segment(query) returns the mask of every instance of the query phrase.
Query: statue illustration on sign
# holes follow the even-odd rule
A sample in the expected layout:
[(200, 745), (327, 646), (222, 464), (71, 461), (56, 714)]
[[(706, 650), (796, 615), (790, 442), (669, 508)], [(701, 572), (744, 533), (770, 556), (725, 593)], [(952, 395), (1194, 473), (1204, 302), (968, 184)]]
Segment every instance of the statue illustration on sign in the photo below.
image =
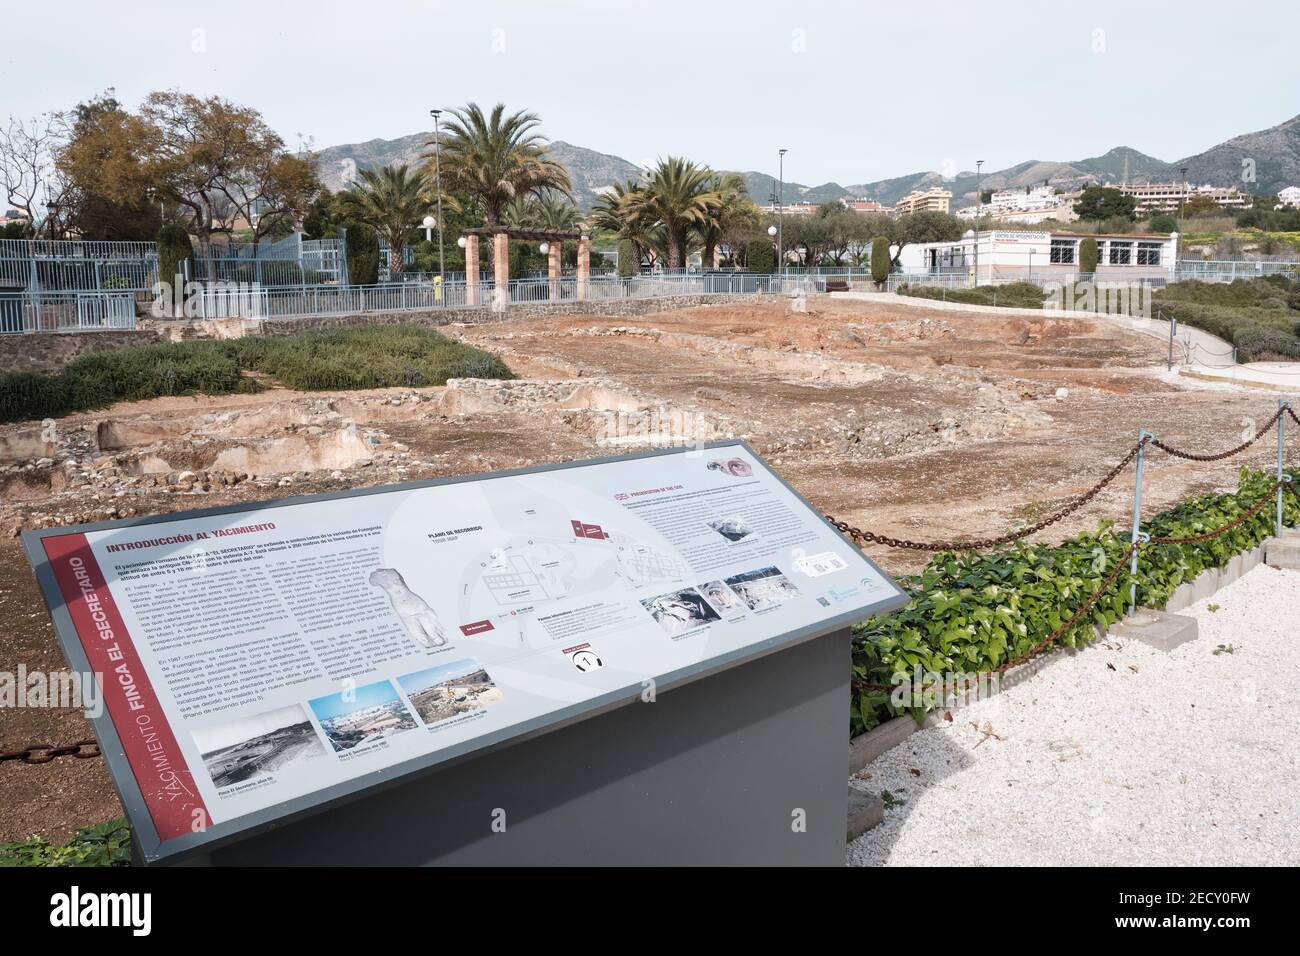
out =
[(437, 615), (424, 599), (409, 589), (400, 573), (392, 568), (378, 568), (370, 574), (369, 583), (385, 592), (408, 634), (416, 641), (426, 647), (443, 646), (446, 642), (443, 628)]

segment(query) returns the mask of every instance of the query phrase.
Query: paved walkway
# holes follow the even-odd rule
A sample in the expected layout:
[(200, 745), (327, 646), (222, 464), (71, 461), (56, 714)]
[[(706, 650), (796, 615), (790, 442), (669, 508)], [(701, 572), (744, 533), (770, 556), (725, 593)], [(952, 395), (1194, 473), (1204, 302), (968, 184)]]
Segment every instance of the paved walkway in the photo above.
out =
[[(1185, 324), (1177, 327), (1174, 343), (1175, 367), (1184, 375), (1232, 384), (1300, 393), (1300, 362), (1292, 363), (1283, 362), (1238, 364), (1233, 361), (1233, 344), (1209, 333)], [(1034, 316), (1050, 315), (1067, 318), (1082, 318), (1106, 321), (1169, 343), (1171, 323), (1162, 319), (1132, 317), (1077, 310), (1047, 310), (973, 305), (888, 293), (852, 292), (829, 293), (835, 297), (945, 311)]]
[(868, 765), (853, 784), (878, 795), (887, 790), (885, 822), (848, 845), (847, 862), (852, 865), (1300, 865), (1300, 761), (1295, 741), (1294, 689), (1300, 684), (1300, 655), (1296, 654), (1296, 623), (1300, 618), (1300, 573), (1260, 566), (1182, 613), (1198, 619), (1200, 637), (1165, 654), (1140, 643), (1115, 639), (1055, 660), (1033, 678), (981, 703), (952, 712), (953, 720), (915, 734)]

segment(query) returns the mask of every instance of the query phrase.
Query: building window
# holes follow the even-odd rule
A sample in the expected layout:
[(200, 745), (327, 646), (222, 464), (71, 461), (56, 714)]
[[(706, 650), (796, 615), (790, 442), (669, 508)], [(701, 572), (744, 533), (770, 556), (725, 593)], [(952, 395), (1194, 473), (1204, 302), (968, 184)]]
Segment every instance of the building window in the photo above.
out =
[(1118, 242), (1112, 241), (1108, 243), (1109, 249), (1109, 256), (1108, 261), (1110, 265), (1131, 265), (1132, 242)]
[(1159, 266), (1161, 261), (1161, 248), (1162, 244), (1157, 242), (1140, 242), (1138, 245), (1137, 256), (1137, 265)]
[(1074, 264), (1076, 260), (1076, 241), (1067, 239), (1052, 239), (1050, 249), (1050, 262), (1054, 264)]
[(940, 268), (943, 270), (949, 270), (964, 269), (966, 265), (966, 259), (963, 247), (957, 246), (948, 248), (942, 251), (940, 255)]

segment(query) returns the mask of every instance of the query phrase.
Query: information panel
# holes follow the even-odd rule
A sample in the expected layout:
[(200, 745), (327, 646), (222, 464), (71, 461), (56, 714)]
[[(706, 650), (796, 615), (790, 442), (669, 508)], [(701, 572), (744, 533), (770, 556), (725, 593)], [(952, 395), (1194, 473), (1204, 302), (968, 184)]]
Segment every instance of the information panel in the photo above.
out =
[(104, 684), (105, 703), (141, 801), (162, 843), (291, 805), (300, 809), (415, 769), (639, 695), (656, 682), (674, 683), (904, 602), (902, 592), (740, 443), (545, 469), (33, 533), (26, 542), (71, 659), (77, 646)]

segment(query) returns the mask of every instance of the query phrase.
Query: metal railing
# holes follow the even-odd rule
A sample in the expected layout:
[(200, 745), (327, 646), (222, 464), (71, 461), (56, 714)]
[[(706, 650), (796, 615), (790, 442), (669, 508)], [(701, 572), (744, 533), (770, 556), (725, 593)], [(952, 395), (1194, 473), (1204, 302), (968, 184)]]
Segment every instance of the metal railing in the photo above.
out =
[[(240, 317), (266, 319), (429, 310), (447, 308), (492, 308), (499, 304), (493, 279), (480, 280), (475, 303), (470, 301), (469, 288), (464, 281), (434, 282), (398, 282), (346, 287), (264, 288), (248, 287), (208, 289), (194, 296), (191, 311), (199, 318), (211, 319)], [(587, 279), (584, 300), (592, 302), (727, 293), (789, 294), (824, 291), (824, 277), (739, 274), (636, 276), (632, 277), (600, 276)], [(504, 303), (579, 302), (579, 280), (572, 275), (557, 278), (517, 279), (508, 282)]]
[(1208, 260), (1180, 259), (1177, 264), (1176, 271), (1184, 279), (1211, 276), (1216, 277), (1212, 281), (1232, 281), (1236, 279), (1256, 278), (1269, 275), (1300, 275), (1300, 261), (1290, 260)]
[(135, 296), (133, 292), (22, 292), (18, 293), (0, 293), (0, 334), (125, 330), (136, 329)]

